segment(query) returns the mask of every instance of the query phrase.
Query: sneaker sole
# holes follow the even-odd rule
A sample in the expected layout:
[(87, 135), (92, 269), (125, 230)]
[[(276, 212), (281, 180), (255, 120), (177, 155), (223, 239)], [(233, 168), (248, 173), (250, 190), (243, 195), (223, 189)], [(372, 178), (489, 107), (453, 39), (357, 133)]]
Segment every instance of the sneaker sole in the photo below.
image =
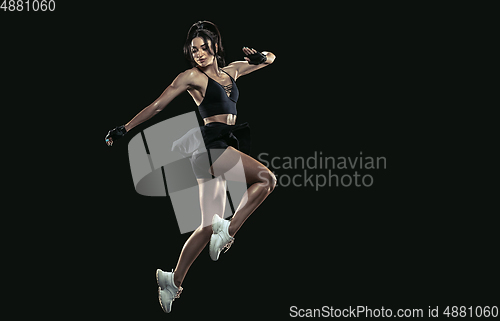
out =
[(164, 306), (161, 299), (161, 289), (162, 288), (158, 287), (158, 298), (160, 305), (162, 309), (165, 313), (169, 313), (171, 311), (167, 311), (167, 310)]
[(170, 313), (166, 309), (162, 302), (161, 297), (161, 290), (162, 290), (160, 285), (159, 278), (159, 272), (162, 270), (158, 269), (156, 271), (156, 279), (158, 287), (158, 300), (162, 309), (165, 313)]
[[(219, 236), (215, 234), (212, 234), (210, 241), (209, 247), (209, 251), (210, 257), (213, 261), (218, 261), (220, 253), (220, 251), (219, 250), (217, 254), (212, 254), (212, 243), (215, 238)], [(213, 256), (215, 255), (215, 257)]]

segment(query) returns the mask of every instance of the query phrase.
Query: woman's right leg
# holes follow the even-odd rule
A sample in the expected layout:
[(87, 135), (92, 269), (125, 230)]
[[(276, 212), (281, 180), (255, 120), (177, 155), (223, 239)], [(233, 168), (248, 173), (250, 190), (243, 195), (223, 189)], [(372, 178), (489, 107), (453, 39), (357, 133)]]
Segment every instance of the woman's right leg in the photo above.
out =
[(177, 265), (174, 272), (174, 284), (178, 287), (181, 285), (190, 267), (209, 241), (212, 234), (211, 220), (215, 213), (222, 217), (224, 213), (226, 201), (226, 181), (221, 177), (204, 180), (198, 179), (200, 204), (202, 219), (201, 225), (195, 230), (185, 243), (180, 255)]

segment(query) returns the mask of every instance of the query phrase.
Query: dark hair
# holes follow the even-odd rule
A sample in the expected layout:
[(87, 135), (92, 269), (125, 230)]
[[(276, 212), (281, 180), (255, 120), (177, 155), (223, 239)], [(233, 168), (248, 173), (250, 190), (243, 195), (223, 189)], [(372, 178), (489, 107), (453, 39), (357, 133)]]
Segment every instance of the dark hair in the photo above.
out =
[[(209, 40), (211, 41), (211, 45), (209, 49), (211, 54), (212, 54), (217, 58), (218, 67), (225, 67), (224, 52), (221, 40), (221, 36), (219, 31), (216, 25), (211, 22), (207, 21), (199, 21), (194, 24), (190, 27), (184, 46), (184, 54), (186, 58), (191, 64), (194, 68), (197, 65), (193, 58), (191, 50), (191, 41), (197, 37), (201, 37), (207, 45)], [(216, 51), (215, 44), (217, 44), (217, 49)]]

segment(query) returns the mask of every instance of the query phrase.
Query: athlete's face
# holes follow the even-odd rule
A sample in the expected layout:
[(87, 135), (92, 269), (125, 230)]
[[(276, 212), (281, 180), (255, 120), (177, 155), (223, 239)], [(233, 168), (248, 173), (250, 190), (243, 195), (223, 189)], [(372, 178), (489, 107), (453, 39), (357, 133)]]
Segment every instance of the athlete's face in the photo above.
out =
[(192, 40), (191, 45), (191, 51), (194, 61), (201, 67), (205, 67), (214, 63), (215, 56), (213, 54), (210, 49), (211, 47), (211, 41), (208, 39), (206, 44), (204, 39), (200, 37), (197, 37)]

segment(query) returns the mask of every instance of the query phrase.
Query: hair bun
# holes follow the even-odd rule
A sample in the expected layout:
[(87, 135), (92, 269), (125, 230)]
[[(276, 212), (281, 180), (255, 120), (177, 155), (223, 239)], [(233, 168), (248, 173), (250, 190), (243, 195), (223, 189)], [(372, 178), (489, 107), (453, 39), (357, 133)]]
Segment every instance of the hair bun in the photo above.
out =
[(219, 37), (220, 37), (220, 33), (216, 25), (209, 21), (199, 21), (194, 24), (191, 26), (189, 34), (190, 34), (195, 31), (198, 30), (202, 29), (207, 30), (212, 32)]
[(199, 21), (194, 24), (196, 27), (196, 29), (205, 29), (204, 27), (204, 23), (203, 21)]

